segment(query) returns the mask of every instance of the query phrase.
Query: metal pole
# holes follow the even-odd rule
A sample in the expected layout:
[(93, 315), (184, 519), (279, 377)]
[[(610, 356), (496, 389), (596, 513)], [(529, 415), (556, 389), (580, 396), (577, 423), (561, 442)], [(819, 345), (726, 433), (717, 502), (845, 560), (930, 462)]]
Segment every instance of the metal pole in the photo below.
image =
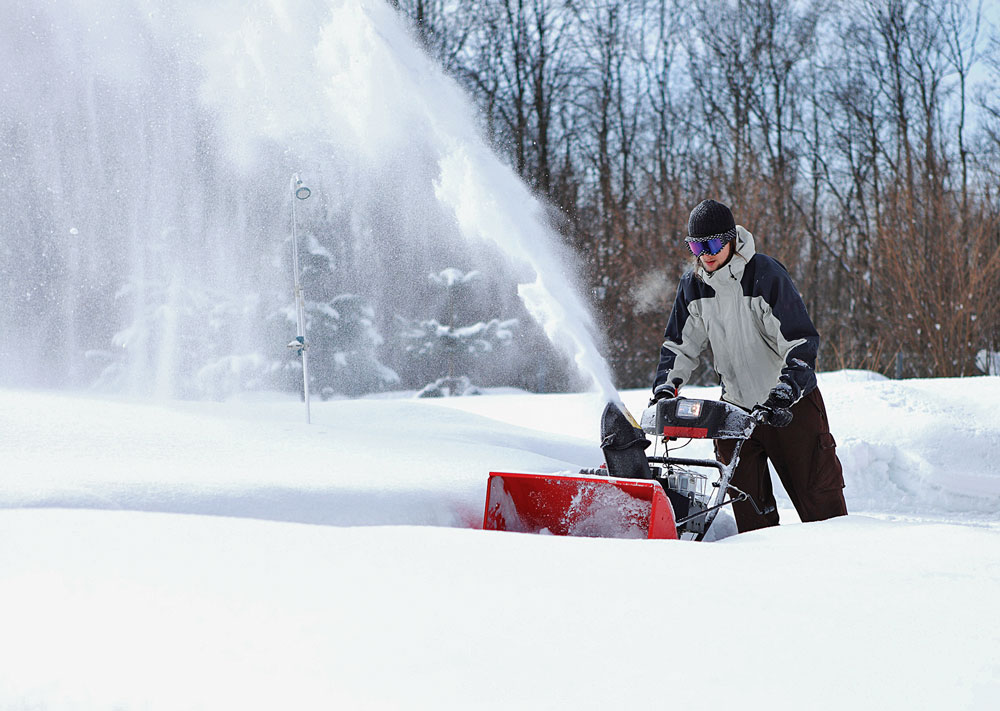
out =
[(302, 359), (303, 387), (307, 424), (311, 424), (309, 383), (308, 372), (308, 350), (305, 338), (304, 296), (300, 281), (297, 236), (296, 213), (296, 200), (309, 198), (310, 193), (309, 189), (303, 186), (298, 173), (294, 173), (291, 180), (292, 214), (292, 248), (294, 283), (294, 295), (296, 307), (297, 329), (297, 347), (290, 343), (290, 347), (295, 347)]

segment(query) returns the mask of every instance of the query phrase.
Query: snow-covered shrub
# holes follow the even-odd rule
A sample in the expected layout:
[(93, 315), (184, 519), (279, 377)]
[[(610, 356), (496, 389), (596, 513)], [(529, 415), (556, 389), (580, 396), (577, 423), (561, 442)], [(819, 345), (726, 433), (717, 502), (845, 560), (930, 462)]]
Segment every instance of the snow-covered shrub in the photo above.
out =
[(981, 349), (977, 354), (976, 359), (976, 367), (982, 372), (988, 375), (1000, 375), (1000, 352), (990, 352), (985, 349)]

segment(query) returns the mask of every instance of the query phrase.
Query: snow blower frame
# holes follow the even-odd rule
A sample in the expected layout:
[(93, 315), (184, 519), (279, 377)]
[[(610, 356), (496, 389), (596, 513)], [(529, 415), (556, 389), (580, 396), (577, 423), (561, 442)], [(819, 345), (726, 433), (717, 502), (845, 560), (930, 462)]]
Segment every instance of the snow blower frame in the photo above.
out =
[[(606, 464), (599, 468), (582, 470), (577, 474), (538, 474), (491, 472), (488, 483), (483, 529), (559, 535), (703, 540), (719, 510), (738, 501), (749, 501), (757, 508), (751, 497), (730, 484), (742, 446), (768, 412), (759, 408), (750, 413), (723, 401), (677, 398), (660, 400), (643, 411), (639, 426), (622, 408), (608, 403), (602, 416), (601, 432)], [(669, 456), (669, 442), (680, 439), (735, 440), (734, 452), (728, 465), (714, 460)], [(646, 456), (645, 449), (650, 445), (645, 433), (662, 439), (665, 455)], [(709, 477), (700, 470), (716, 469), (718, 479), (709, 483)]]

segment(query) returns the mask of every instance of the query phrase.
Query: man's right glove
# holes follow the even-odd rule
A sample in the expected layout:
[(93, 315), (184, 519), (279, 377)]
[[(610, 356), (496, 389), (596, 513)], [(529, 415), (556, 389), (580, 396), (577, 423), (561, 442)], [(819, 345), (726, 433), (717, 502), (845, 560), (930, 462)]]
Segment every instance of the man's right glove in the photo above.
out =
[(790, 409), (795, 400), (795, 394), (791, 385), (785, 381), (781, 381), (771, 390), (767, 399), (762, 406), (765, 412), (764, 421), (768, 424), (775, 427), (786, 427), (791, 423), (793, 416)]
[(666, 383), (662, 383), (654, 389), (652, 397), (649, 402), (650, 407), (656, 404), (659, 400), (667, 398), (675, 398), (679, 396), (679, 389), (683, 381), (679, 378), (674, 378), (670, 384)]

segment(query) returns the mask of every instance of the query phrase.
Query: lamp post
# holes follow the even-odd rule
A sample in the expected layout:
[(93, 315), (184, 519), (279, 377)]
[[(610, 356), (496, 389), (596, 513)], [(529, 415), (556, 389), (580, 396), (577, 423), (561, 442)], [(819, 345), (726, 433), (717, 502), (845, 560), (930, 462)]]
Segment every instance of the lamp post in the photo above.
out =
[(296, 200), (306, 200), (311, 194), (310, 189), (304, 185), (297, 172), (291, 176), (290, 184), (292, 197), (291, 223), (292, 229), (292, 255), (294, 282), (294, 293), (297, 323), (297, 334), (296, 339), (289, 343), (288, 347), (301, 357), (302, 363), (304, 400), (306, 408), (306, 423), (311, 424), (308, 370), (308, 350), (305, 338), (305, 327), (304, 298), (300, 280), (297, 237), (296, 212)]

